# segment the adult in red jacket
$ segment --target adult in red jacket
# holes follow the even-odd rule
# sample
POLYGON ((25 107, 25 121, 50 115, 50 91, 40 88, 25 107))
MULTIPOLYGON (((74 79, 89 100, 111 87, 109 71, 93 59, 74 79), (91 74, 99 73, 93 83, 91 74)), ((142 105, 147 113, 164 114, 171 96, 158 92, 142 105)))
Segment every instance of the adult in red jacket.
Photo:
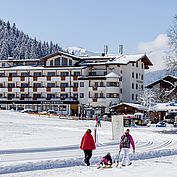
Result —
POLYGON ((80 146, 80 150, 81 148, 84 152, 85 156, 84 162, 85 162, 87 166, 90 166, 90 159, 92 156, 92 150, 96 149, 95 143, 92 134, 91 136, 91 131, 92 130, 88 129, 87 130, 83 137, 82 138, 80 146))

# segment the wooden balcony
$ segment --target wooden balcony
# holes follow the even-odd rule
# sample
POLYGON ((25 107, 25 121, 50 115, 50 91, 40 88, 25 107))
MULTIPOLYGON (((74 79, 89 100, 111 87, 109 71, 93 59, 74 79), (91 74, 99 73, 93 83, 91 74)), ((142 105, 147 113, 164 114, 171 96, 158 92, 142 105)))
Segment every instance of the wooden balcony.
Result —
POLYGON ((24 92, 25 88, 20 88, 20 92, 24 92))
POLYGON ((77 87, 73 87, 73 91, 76 92, 78 91, 78 88, 77 87))
POLYGON ((25 81, 25 77, 23 76, 20 77, 21 81, 25 81))
POLYGON ((47 81, 51 81, 51 76, 47 76, 47 81))
POLYGON ((65 80, 65 76, 61 76, 61 80, 64 81, 65 80))
POLYGON ((37 88, 35 86, 33 89, 33 92, 37 92, 37 88))
POLYGON ((8 92, 12 92, 12 88, 8 88, 8 92))
POLYGON ((46 90, 47 92, 51 92, 51 88, 49 87, 47 87, 46 90))
POLYGON ((8 77, 8 81, 12 81, 12 77, 8 77))
POLYGON ((65 87, 61 87, 61 91, 64 92, 65 92, 65 87))
POLYGON ((73 76, 73 80, 78 80, 78 77, 77 76, 73 76))
POLYGON ((37 81, 38 79, 38 77, 37 76, 33 76, 33 81, 37 81))

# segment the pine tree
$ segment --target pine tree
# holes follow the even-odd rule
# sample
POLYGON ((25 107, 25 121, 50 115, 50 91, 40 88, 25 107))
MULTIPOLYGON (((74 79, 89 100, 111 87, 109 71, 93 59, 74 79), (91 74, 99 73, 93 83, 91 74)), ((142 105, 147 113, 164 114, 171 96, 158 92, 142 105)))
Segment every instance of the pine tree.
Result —
POLYGON ((57 45, 59 44, 53 44, 52 40, 50 43, 50 45, 46 42, 37 41, 36 38, 31 38, 22 31, 20 31, 16 26, 14 22, 12 26, 11 26, 9 20, 6 24, 3 20, 0 19, 0 59, 8 59, 8 57, 11 57, 15 59, 19 59, 36 58, 40 58, 45 56, 51 54, 58 52, 60 50, 62 50, 63 49, 57 45))

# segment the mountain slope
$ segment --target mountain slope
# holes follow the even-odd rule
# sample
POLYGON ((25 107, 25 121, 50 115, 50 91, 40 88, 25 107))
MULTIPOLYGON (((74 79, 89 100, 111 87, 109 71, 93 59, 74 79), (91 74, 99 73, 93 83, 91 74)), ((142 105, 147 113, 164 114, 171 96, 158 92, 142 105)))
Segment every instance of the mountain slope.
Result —
POLYGON ((57 44, 53 44, 51 41, 50 44, 47 42, 45 42, 37 41, 36 38, 30 38, 29 35, 25 34, 22 30, 21 32, 18 28, 17 29, 15 23, 11 26, 9 22, 7 22, 7 23, 2 20, 0 20, 0 59, 5 59, 12 58, 19 59, 36 58, 40 58, 49 54, 55 53, 60 50, 62 50, 60 46, 57 44))

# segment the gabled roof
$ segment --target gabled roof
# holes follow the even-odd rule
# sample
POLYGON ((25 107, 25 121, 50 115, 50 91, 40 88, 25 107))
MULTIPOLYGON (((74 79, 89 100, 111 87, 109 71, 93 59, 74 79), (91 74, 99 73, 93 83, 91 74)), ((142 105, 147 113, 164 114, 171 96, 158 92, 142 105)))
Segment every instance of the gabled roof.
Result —
POLYGON ((147 110, 147 107, 144 106, 139 104, 129 103, 122 103, 109 107, 110 109, 115 108, 119 106, 125 105, 123 106, 129 106, 134 108, 138 110, 147 110))
POLYGON ((164 82, 165 83, 164 79, 165 80, 170 81, 168 80, 173 80, 174 82, 177 81, 177 77, 176 76, 168 75, 162 78, 147 85, 146 88, 151 88, 155 85, 160 84, 158 83, 164 82))
POLYGON ((45 61, 50 58, 63 55, 66 56, 73 58, 75 60, 82 60, 82 58, 71 54, 70 54, 60 51, 59 52, 49 55, 46 56, 41 58, 41 60, 44 60, 45 61))

